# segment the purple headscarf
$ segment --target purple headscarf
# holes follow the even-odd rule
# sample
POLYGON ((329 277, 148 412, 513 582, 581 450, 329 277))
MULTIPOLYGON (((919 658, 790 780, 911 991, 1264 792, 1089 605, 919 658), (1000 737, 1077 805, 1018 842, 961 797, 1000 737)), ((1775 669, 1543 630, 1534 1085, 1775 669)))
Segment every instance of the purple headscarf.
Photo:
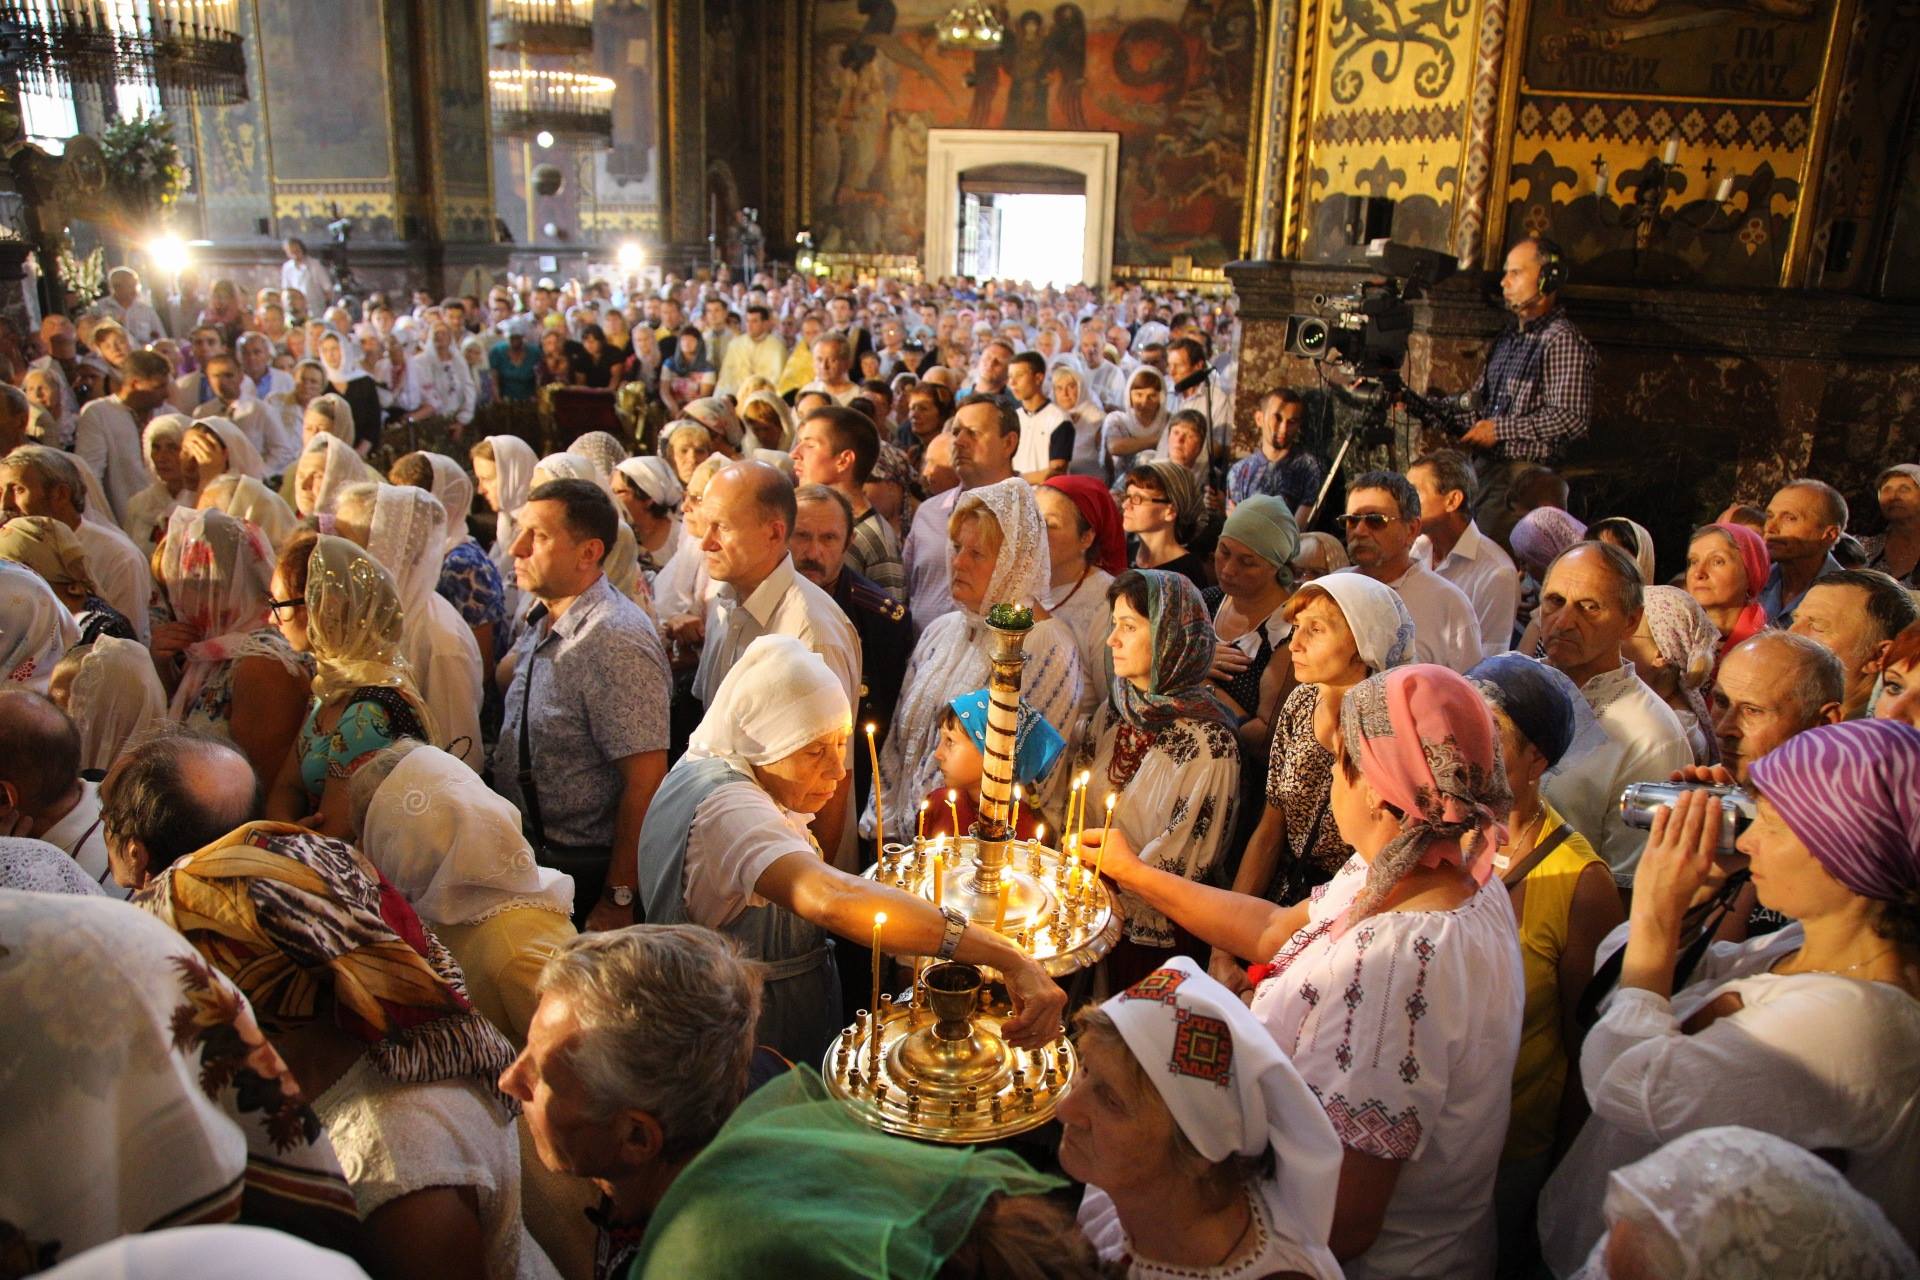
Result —
POLYGON ((1920 728, 1892 720, 1861 720, 1821 726, 1798 734, 1750 766, 1750 779, 1825 870, 1844 887, 1863 897, 1883 901, 1911 901, 1920 895, 1920 728))
POLYGON ((1543 571, 1556 556, 1584 538, 1586 534, 1585 524, 1562 509, 1555 507, 1539 507, 1525 514, 1514 526, 1509 536, 1512 551, 1530 571, 1537 566, 1543 571))

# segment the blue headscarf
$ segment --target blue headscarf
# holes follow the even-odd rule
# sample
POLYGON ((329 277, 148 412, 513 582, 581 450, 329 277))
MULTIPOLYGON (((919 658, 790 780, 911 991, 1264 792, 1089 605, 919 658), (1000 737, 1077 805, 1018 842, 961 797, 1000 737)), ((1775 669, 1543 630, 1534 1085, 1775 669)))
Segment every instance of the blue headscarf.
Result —
MULTIPOLYGON (((1058 731, 1023 699, 1019 705, 1013 781, 1029 789, 1048 775, 1065 748, 1065 741, 1058 731)), ((951 698, 949 705, 977 749, 985 754, 989 699, 988 689, 981 689, 951 698)))
POLYGON ((1518 653, 1507 653, 1485 659, 1469 670, 1466 675, 1494 707, 1506 714, 1523 736, 1546 758, 1549 768, 1558 764, 1575 739, 1578 725, 1576 705, 1585 701, 1580 691, 1566 675, 1549 665, 1518 653))

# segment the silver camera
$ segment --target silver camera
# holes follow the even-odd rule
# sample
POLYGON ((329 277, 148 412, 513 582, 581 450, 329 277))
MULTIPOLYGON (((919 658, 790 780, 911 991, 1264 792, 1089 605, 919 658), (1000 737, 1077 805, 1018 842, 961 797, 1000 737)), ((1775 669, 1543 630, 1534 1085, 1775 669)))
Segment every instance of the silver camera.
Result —
POLYGON ((1718 849, 1721 856, 1736 853, 1736 841, 1757 815, 1753 797, 1747 792, 1735 786, 1656 782, 1630 784, 1622 793, 1620 805, 1623 822, 1630 827, 1649 831, 1656 810, 1671 807, 1682 793, 1702 790, 1718 797, 1721 816, 1718 849))

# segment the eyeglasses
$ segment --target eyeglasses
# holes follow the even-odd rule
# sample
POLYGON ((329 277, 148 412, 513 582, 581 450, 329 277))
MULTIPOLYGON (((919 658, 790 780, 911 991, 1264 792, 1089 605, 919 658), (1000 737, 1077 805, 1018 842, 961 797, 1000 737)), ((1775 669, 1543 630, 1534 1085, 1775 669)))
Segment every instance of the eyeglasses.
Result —
POLYGON ((1379 530, 1397 518, 1383 513, 1373 512, 1352 514, 1344 514, 1339 517, 1345 528, 1350 531, 1362 526, 1372 530, 1379 530))
POLYGON ((1170 503, 1168 499, 1137 494, 1129 492, 1123 497, 1121 505, 1128 507, 1151 505, 1166 505, 1170 503))
POLYGON ((306 602, 303 598, 284 600, 269 600, 268 605, 276 618, 283 620, 291 616, 291 611, 297 608, 305 606, 306 602))

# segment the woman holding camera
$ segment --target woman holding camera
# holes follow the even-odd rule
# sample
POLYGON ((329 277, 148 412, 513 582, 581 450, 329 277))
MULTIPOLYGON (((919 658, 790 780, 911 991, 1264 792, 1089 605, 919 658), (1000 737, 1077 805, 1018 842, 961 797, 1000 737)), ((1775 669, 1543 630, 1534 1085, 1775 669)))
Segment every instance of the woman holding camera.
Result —
POLYGON ((1910 1244, 1920 1239, 1920 942, 1920 729, 1890 721, 1856 721, 1808 729, 1753 764, 1749 776, 1758 816, 1739 839, 1762 904, 1798 921, 1775 934, 1713 949, 1685 990, 1670 991, 1681 920, 1691 898, 1713 871, 1722 817, 1719 796, 1695 790, 1656 815, 1636 880, 1620 988, 1585 1041, 1580 1069, 1593 1116, 1543 1193, 1540 1224, 1547 1261, 1560 1276, 1577 1269, 1603 1228, 1599 1212, 1608 1175, 1682 1134, 1714 1125, 1747 1124, 1830 1156, 1857 1190, 1879 1203, 1910 1244))

